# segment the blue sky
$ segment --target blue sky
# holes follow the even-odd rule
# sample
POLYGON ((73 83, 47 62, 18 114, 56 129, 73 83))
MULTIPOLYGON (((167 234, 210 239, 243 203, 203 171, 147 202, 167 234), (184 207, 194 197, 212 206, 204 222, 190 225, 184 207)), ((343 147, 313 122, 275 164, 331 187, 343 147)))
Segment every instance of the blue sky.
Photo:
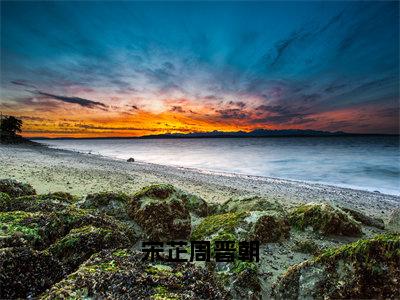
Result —
POLYGON ((188 130, 192 124, 209 124, 213 129, 242 128, 304 128, 358 132, 398 132, 399 110, 399 2, 128 2, 5 2, 1 3, 1 86, 0 109, 25 117, 31 131, 39 131, 29 116, 35 115, 52 124, 53 130, 67 131, 57 127, 59 116, 67 113, 72 126, 78 121, 87 125, 111 123, 115 125, 126 114, 139 114, 132 122, 139 128, 146 129, 148 124, 141 126, 139 121, 145 114, 150 119, 160 116, 164 125, 169 122, 174 129, 188 130), (166 114, 180 122, 172 124, 166 114), (86 115, 97 116, 89 119, 86 115))

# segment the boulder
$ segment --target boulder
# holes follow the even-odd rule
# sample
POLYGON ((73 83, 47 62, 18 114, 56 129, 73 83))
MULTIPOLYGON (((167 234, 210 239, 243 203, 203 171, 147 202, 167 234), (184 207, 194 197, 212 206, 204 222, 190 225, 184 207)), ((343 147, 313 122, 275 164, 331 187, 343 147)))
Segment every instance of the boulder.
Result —
POLYGON ((366 215, 358 211, 348 208, 346 208, 342 207, 342 210, 349 214, 357 221, 367 226, 372 226, 383 230, 386 228, 382 219, 374 218, 366 215))
POLYGON ((72 229, 67 235, 57 241, 48 248, 48 252, 50 253, 61 262, 67 273, 70 273, 93 254, 101 250, 111 248, 118 248, 131 246, 132 241, 126 235, 123 231, 91 226, 86 226, 84 227, 72 229))
POLYGON ((64 209, 75 201, 76 201, 76 198, 68 193, 55 192, 57 193, 52 193, 40 195, 34 195, 17 197, 9 200, 5 209, 5 211, 13 211, 38 212, 49 211, 47 212, 55 211, 59 211, 64 209))
POLYGON ((256 240, 262 243, 276 242, 281 241, 289 237, 290 225, 284 216, 279 213, 271 211, 254 211, 250 212, 234 212, 208 216, 201 221, 194 229, 191 238, 193 240, 209 240, 213 241, 218 239, 223 240, 223 238, 230 240, 256 240))
POLYGON ((12 179, 0 179, 0 192, 6 193, 10 196, 12 197, 16 197, 30 195, 35 195, 36 193, 35 189, 29 184, 20 182, 16 180, 12 179))
POLYGON ((119 250, 106 250, 94 255, 75 272, 56 284, 52 288, 42 295, 41 299, 71 299, 82 298, 105 299, 226 299, 225 293, 212 272, 189 263, 176 264, 171 263, 156 264, 141 260, 143 254, 132 250, 121 249, 119 250))
POLYGON ((24 247, 17 247, 13 248, 4 248, 0 249, 0 299, 31 298, 37 296, 48 288, 53 284, 61 279, 64 274, 60 262, 47 252, 43 252, 24 247))
POLYGON ((89 225, 106 228, 113 230, 122 230, 133 242, 136 238, 136 234, 132 228, 125 224, 117 221, 113 218, 103 215, 101 216, 93 214, 89 211, 75 208, 69 208, 58 212, 26 212, 20 211, 0 212, 0 222, 2 225, 0 229, 0 247, 12 247, 28 245, 36 249, 44 249, 53 243, 58 239, 66 235, 72 229, 89 225))
POLYGON ((238 198, 234 198, 230 199, 223 204, 220 209, 221 212, 231 212, 252 211, 273 211, 277 212, 284 213, 284 209, 280 203, 276 201, 272 201, 262 197, 254 196, 255 197, 238 198))
POLYGON ((94 209, 98 211, 115 217, 116 218, 125 220, 129 219, 127 212, 127 205, 129 201, 130 197, 127 195, 122 193, 104 192, 99 193, 88 194, 83 202, 79 207, 89 209, 94 209))
POLYGON ((348 214, 339 208, 335 208, 328 204, 320 203, 307 203, 309 204, 304 204, 297 207, 290 213, 289 220, 292 225, 302 230, 309 228, 324 235, 360 236, 362 233, 360 223, 356 221, 348 214))
POLYGON ((292 267, 273 285, 273 298, 278 299, 357 299, 363 298, 374 299, 396 299, 400 297, 400 269, 399 265, 400 257, 400 235, 386 234, 348 244, 341 247, 327 250, 317 257, 292 267))
POLYGON ((11 200, 10 196, 8 194, 1 192, 0 193, 0 211, 6 211, 8 208, 9 203, 10 205, 11 200))
POLYGON ((391 212, 387 226, 388 228, 391 232, 400 233, 400 208, 396 209, 391 212))
POLYGON ((150 240, 165 241, 181 239, 187 239, 191 231, 191 216, 184 200, 175 192, 175 188, 169 185, 155 185, 143 189, 134 195, 133 199, 130 201, 128 213, 131 218, 139 225, 150 240))
POLYGON ((134 158, 132 158, 132 157, 128 159, 127 162, 134 162, 135 161, 134 158))

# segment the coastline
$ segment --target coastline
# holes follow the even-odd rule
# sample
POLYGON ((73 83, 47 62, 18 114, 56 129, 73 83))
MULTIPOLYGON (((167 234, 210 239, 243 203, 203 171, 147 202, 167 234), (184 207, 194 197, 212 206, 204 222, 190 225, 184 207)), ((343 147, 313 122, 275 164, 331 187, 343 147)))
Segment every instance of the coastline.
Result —
POLYGON ((370 215, 386 220, 392 210, 400 207, 400 196, 372 192, 315 183, 232 173, 218 172, 182 167, 161 165, 144 162, 129 163, 123 160, 92 154, 86 154, 67 150, 51 148, 44 145, 40 146, 18 145, 0 145, 0 178, 11 178, 31 183, 41 193, 67 191, 74 195, 81 196, 94 192, 105 191, 132 193, 147 185, 155 183, 170 183, 179 188, 198 195, 208 202, 221 203, 231 198, 239 198, 255 196, 276 200, 289 208, 299 203, 313 202, 323 202, 359 210, 370 215))

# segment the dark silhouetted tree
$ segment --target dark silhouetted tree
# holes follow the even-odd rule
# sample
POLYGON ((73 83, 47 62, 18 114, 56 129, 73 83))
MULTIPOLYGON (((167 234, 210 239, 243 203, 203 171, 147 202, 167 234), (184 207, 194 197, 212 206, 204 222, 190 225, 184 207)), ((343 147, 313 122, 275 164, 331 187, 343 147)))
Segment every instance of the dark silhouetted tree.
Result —
POLYGON ((2 136, 17 136, 15 135, 23 130, 21 130, 22 124, 22 120, 16 118, 12 116, 10 116, 3 118, 1 121, 0 127, 2 136))

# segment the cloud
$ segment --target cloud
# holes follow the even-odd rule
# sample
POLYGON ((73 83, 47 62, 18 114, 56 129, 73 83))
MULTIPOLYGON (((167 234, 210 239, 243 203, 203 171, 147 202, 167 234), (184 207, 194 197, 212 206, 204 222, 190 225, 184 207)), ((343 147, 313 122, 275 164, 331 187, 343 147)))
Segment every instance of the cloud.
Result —
POLYGON ((72 97, 56 95, 39 91, 35 91, 31 93, 40 95, 49 98, 57 100, 68 103, 77 104, 81 106, 91 108, 95 108, 106 109, 107 107, 106 105, 100 102, 95 101, 78 97, 72 97))
POLYGON ((26 87, 38 89, 37 88, 35 85, 31 84, 27 81, 23 80, 15 80, 10 82, 12 83, 12 84, 26 87))
POLYGON ((220 117, 224 119, 245 119, 248 117, 247 114, 240 109, 234 108, 236 109, 226 109, 216 110, 220 117))
POLYGON ((182 106, 172 106, 170 110, 170 111, 175 112, 183 113, 186 111, 184 110, 183 110, 182 106))

